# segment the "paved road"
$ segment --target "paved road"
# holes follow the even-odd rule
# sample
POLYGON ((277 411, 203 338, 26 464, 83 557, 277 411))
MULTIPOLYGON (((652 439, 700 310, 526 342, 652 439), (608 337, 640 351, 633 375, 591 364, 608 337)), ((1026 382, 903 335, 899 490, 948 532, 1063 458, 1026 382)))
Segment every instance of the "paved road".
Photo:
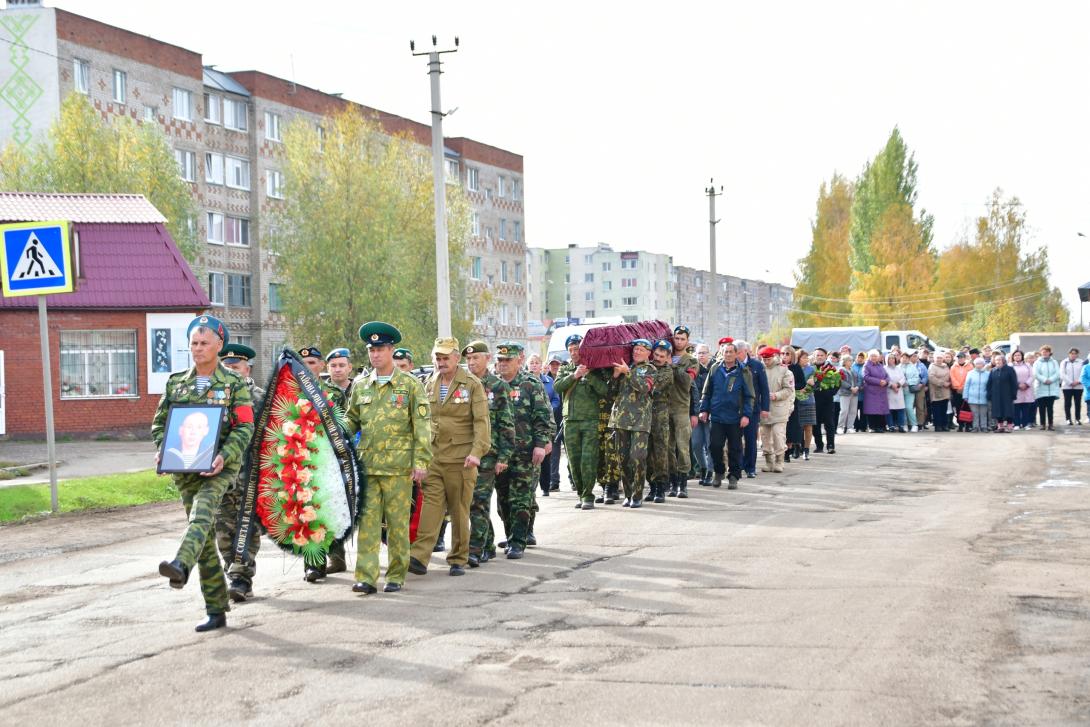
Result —
MULTIPOLYGON (((155 467, 155 447, 150 441, 100 441, 79 440, 57 443, 58 481, 84 477, 147 470, 155 467)), ((47 446, 45 442, 13 440, 0 442, 0 462, 9 462, 17 464, 34 464, 48 462, 47 446)), ((0 487, 17 485, 46 483, 50 481, 48 468, 34 469, 28 476, 0 481, 0 487)))
POLYGON ((693 498, 633 512, 616 507, 577 512, 570 491, 542 501, 537 547, 521 562, 501 560, 453 580, 441 570, 411 580, 402 595, 354 596, 347 574, 318 587, 302 583, 300 565, 267 547, 260 553, 257 600, 234 608, 228 630, 203 636, 191 631, 201 614, 199 590, 171 591, 154 572, 159 560, 172 554, 183 520, 179 506, 157 506, 0 529, 0 722, 49 724, 221 723, 312 724, 316 722, 511 724, 1030 724, 1090 722, 1090 437, 1066 432, 1001 435, 851 435, 836 454, 791 466, 784 476, 764 476, 735 492, 694 487, 693 498))

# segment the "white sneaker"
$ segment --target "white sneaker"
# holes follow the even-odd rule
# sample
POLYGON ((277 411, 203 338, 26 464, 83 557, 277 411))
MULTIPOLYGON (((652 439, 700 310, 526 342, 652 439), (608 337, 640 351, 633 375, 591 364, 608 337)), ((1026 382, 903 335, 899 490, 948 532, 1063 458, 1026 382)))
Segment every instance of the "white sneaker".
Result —
POLYGON ((911 428, 911 432, 914 433, 918 432, 919 431, 918 426, 912 426, 911 428))

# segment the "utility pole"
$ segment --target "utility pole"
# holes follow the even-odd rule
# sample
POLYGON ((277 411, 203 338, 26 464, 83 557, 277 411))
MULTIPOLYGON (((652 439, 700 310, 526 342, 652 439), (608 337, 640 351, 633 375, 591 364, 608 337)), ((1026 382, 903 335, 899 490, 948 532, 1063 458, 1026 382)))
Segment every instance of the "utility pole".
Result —
POLYGON ((704 336, 707 341, 717 340, 715 330, 718 324, 717 295, 718 291, 716 261, 716 226, 719 221, 715 215, 715 197, 723 195, 723 188, 721 184, 717 193, 714 186, 714 179, 711 179, 709 186, 705 191, 709 201, 710 267, 710 296, 707 292, 708 288, 704 288, 707 301, 704 309, 709 313, 710 323, 704 322, 704 336))
POLYGON ((431 90, 432 138, 435 229, 437 309, 438 331, 439 337, 450 337, 452 332, 449 259, 446 220, 445 160, 442 121, 446 114, 442 111, 440 97, 441 54, 458 52, 459 38, 455 36, 453 49, 438 50, 437 37, 432 35, 432 51, 415 52, 415 41, 410 41, 410 48, 414 56, 427 55, 431 90))

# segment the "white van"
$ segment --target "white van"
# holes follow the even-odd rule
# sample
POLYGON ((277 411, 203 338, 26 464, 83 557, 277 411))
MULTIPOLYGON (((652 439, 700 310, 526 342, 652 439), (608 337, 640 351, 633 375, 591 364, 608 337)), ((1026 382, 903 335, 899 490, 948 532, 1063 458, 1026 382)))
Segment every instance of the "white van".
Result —
POLYGON ((586 319, 577 325, 568 325, 555 329, 550 338, 547 350, 546 363, 555 356, 565 363, 571 358, 565 346, 566 339, 571 335, 576 334, 584 336, 588 330, 602 326, 624 324, 624 319, 620 316, 586 319))
POLYGON ((941 346, 935 344, 924 334, 916 330, 882 330, 882 346, 884 351, 888 352, 896 345, 902 351, 919 350, 925 348, 933 352, 946 350, 941 346))

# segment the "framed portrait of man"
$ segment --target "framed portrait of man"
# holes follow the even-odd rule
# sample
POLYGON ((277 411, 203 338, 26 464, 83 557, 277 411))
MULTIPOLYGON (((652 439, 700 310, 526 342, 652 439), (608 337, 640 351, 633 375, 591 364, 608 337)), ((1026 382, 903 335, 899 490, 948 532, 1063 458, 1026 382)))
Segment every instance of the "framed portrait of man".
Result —
POLYGON ((202 404, 173 404, 169 411, 157 469, 157 473, 199 473, 211 471, 216 452, 225 407, 202 404))

